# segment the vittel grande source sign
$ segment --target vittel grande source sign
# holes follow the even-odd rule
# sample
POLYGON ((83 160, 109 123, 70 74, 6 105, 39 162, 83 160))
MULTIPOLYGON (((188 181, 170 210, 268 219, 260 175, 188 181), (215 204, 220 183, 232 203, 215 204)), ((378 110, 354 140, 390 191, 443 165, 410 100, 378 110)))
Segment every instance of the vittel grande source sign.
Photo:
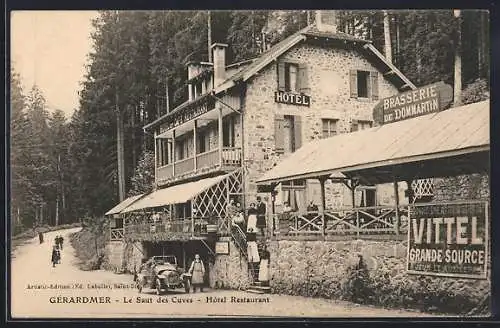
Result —
POLYGON ((421 274, 465 278, 487 279, 488 247, 488 202, 472 202, 441 204, 431 204, 411 205, 408 234, 407 272, 411 274, 421 274))

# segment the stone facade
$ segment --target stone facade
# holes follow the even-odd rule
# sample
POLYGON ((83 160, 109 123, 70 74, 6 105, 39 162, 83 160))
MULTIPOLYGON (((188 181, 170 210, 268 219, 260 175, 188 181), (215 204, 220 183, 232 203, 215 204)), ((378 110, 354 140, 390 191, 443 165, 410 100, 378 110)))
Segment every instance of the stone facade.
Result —
POLYGON ((229 251, 229 255, 216 255, 215 259, 215 263, 210 263, 210 268, 209 283, 211 288, 245 289, 249 286, 250 282, 248 271, 248 263, 245 257, 241 253, 230 237, 222 237, 220 241, 229 241, 230 248, 229 251))
MULTIPOLYGON (((310 107, 276 103, 274 99, 274 92, 278 90, 276 62, 271 63, 248 82, 243 109, 244 113, 244 157, 248 172, 246 180, 246 193, 252 200, 255 196, 257 191, 255 182, 264 172, 270 169, 289 154, 277 154, 275 144, 275 131, 274 122, 276 114, 285 115, 299 115, 301 119, 301 128, 302 144, 322 137, 322 118, 337 119, 337 133, 343 133, 350 132, 353 119, 367 121, 372 121, 372 111, 378 100, 364 98, 350 98, 350 92, 349 73, 351 69, 373 71, 378 71, 368 60, 355 50, 322 47, 306 44, 302 44, 292 48, 277 60, 290 61, 307 64, 309 93, 311 100, 310 107)), ((331 202, 331 206, 339 207, 344 203, 345 186, 329 186, 327 197, 331 202)), ((378 73, 378 99, 390 96, 398 93, 398 89, 378 73)))
POLYGON ((121 241, 110 241, 106 244, 105 253, 106 255, 105 262, 110 269, 115 271, 123 269, 124 260, 125 244, 121 241))
POLYGON ((358 255, 362 256, 368 268, 369 279, 366 283, 366 302, 384 306, 405 307, 430 311, 466 313, 482 302, 484 298, 490 296, 491 280, 477 280, 411 275, 406 273, 406 259, 407 245, 406 241, 384 241, 354 240, 352 241, 271 241, 268 247, 271 255, 270 266, 271 279, 270 284, 273 293, 280 293, 307 296, 316 296, 337 299, 344 299, 346 294, 345 288, 348 283, 349 268, 359 261, 358 255))

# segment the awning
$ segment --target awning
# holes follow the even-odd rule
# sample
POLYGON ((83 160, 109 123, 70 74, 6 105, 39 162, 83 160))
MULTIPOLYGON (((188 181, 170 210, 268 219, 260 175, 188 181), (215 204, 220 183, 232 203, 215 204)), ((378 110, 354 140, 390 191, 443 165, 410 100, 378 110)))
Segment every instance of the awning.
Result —
POLYGON ((218 183, 229 175, 222 175, 216 177, 208 178, 196 181, 165 188, 157 190, 147 195, 140 200, 123 210, 122 213, 125 213, 143 209, 164 206, 174 204, 184 203, 191 199, 202 192, 218 183))
POLYGON ((105 214, 106 216, 109 215, 119 214, 121 211, 141 198, 145 194, 139 194, 141 195, 132 196, 126 199, 120 203, 118 204, 107 212, 105 214))
POLYGON ((307 143, 257 180, 258 185, 267 185, 285 180, 309 178, 331 175, 336 172, 346 173, 366 169, 428 160, 462 155, 480 152, 488 152, 490 147, 489 128, 489 101, 476 103, 377 127, 356 132, 342 134, 329 138, 307 143))

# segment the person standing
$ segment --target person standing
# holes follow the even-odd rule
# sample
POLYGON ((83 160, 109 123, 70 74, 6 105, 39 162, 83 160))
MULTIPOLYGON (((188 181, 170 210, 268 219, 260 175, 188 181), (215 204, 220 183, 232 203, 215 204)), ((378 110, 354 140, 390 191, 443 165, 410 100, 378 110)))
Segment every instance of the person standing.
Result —
POLYGON ((53 265, 54 268, 58 262, 59 264, 59 257, 60 255, 57 249, 57 245, 56 247, 54 244, 52 252, 51 261, 53 265))
POLYGON ((255 281, 258 277, 255 276, 255 269, 259 262, 260 262, 260 258, 258 250, 258 246, 256 242, 256 234, 251 227, 247 233, 247 252, 248 260, 253 280, 255 281))
POLYGON ((267 245, 264 245, 261 257, 260 258, 260 263, 258 280, 263 284, 261 285, 268 286, 269 284, 269 269, 270 253, 267 249, 267 245))
POLYGON ((256 205, 257 213, 257 227, 260 231, 263 237, 264 235, 265 237, 266 221, 266 206, 262 201, 260 196, 257 196, 256 201, 257 199, 257 207, 256 205))
POLYGON ((255 232, 257 229, 257 210, 255 206, 255 203, 251 203, 250 206, 250 207, 247 212, 248 219, 247 220, 247 232, 251 232, 255 233, 255 232))
POLYGON ((196 292, 196 288, 198 287, 202 293, 203 291, 203 285, 204 281, 205 269, 203 262, 200 258, 199 254, 196 254, 194 259, 189 270, 189 272, 191 275, 191 283, 193 287, 193 292, 196 292))
POLYGON ((44 237, 42 232, 40 231, 38 232, 39 240, 40 244, 42 244, 44 240, 44 237))
POLYGON ((60 250, 63 250, 63 243, 64 239, 60 234, 59 239, 59 246, 60 250))

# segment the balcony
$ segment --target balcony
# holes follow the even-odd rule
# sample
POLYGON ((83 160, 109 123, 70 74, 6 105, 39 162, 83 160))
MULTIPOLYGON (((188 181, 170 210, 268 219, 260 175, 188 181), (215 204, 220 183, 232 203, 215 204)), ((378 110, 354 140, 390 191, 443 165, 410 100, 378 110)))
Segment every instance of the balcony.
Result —
POLYGON ((210 173, 221 171, 228 171, 241 166, 241 148, 237 147, 223 147, 221 152, 217 148, 191 157, 176 161, 175 163, 159 167, 156 170, 156 180, 158 185, 164 185, 175 181, 200 175, 210 173))

